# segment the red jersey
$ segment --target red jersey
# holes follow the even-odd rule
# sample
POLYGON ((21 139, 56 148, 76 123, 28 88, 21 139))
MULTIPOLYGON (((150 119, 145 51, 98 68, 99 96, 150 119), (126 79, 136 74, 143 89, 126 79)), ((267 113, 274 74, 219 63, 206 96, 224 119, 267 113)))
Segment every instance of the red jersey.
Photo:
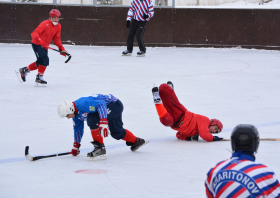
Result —
POLYGON ((213 141, 213 136, 209 131, 209 129, 210 121, 208 117, 193 113, 187 110, 186 109, 185 114, 183 120, 178 129, 173 127, 173 129, 178 131, 176 135, 177 138, 179 139, 186 140, 186 137, 190 137, 196 134, 200 134, 198 135, 204 140, 209 142, 213 141))
POLYGON ((53 41, 55 45, 59 48, 60 51, 64 50, 64 47, 62 46, 61 39, 61 25, 58 23, 57 25, 53 25, 53 24, 50 19, 49 19, 42 22, 41 23, 31 34, 32 39, 32 43, 37 44, 35 45, 40 45, 38 38, 41 38, 43 42, 44 41, 47 46, 53 41))

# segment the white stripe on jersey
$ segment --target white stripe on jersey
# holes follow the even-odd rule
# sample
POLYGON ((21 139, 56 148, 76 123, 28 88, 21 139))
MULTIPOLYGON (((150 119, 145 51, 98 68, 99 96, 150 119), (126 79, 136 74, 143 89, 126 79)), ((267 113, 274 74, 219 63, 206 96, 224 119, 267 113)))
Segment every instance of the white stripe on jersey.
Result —
POLYGON ((264 188, 265 186, 273 184, 275 181, 275 179, 274 178, 270 178, 270 179, 263 180, 263 181, 258 183, 258 185, 260 188, 264 188))
POLYGON ((270 194, 265 198, 275 198, 275 195, 280 195, 280 188, 279 187, 277 188, 270 194))
MULTIPOLYGON (((242 198, 242 197, 246 198, 249 197, 250 194, 249 191, 245 190, 245 191, 238 196, 238 197, 242 198)), ((264 197, 262 196, 260 197, 258 198, 260 198, 264 197)))
MULTIPOLYGON (((227 197, 231 192, 232 194, 232 190, 233 191, 240 185, 238 183, 234 183, 230 185, 222 194, 223 196, 221 197, 227 197)), ((221 184, 224 184, 221 182, 219 186, 218 185, 216 189, 218 189, 221 184)), ((214 193, 217 194, 217 192, 214 193)))

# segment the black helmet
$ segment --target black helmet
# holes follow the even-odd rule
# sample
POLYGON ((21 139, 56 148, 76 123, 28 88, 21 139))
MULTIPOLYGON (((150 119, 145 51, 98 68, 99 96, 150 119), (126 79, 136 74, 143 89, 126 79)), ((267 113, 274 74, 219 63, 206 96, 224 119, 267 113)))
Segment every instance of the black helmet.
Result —
POLYGON ((256 127, 252 125, 248 124, 241 124, 237 126, 236 126, 232 132, 231 137, 231 139, 232 151, 235 152, 239 150, 244 151, 252 151, 257 152, 259 145, 260 140, 259 137, 259 133, 256 127))

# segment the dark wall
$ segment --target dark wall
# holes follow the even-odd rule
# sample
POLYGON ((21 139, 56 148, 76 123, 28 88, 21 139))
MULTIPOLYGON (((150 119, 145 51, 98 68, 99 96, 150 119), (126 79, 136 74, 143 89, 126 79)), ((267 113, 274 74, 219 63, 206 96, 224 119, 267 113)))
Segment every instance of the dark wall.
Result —
MULTIPOLYGON (((280 10, 270 10, 261 9, 257 10, 247 9, 195 9, 155 8, 155 15, 148 24, 145 32, 144 39, 147 46, 175 46, 208 47, 230 47, 239 46, 247 48, 280 49, 280 10)), ((62 14, 62 18, 60 22, 62 26, 62 41, 64 44, 89 45, 126 45, 126 40, 128 32, 125 26, 128 7, 99 7, 77 6, 60 6, 48 5, 26 4, 16 4, 0 3, 0 43, 31 43, 31 32, 44 20, 48 19, 48 14, 51 9, 55 8, 60 10, 62 14)))

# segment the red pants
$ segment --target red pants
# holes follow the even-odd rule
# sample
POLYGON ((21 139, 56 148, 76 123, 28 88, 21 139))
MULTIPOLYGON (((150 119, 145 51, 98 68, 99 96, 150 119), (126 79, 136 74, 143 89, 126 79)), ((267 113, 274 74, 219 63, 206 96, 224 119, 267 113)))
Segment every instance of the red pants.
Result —
POLYGON ((179 121, 183 119, 183 114, 185 113, 186 109, 179 101, 174 91, 170 86, 166 84, 162 84, 159 88, 159 94, 162 101, 163 105, 167 111, 167 112, 164 116, 160 118, 161 123, 166 126, 174 126, 174 124, 176 128, 176 124, 179 124, 179 121))

